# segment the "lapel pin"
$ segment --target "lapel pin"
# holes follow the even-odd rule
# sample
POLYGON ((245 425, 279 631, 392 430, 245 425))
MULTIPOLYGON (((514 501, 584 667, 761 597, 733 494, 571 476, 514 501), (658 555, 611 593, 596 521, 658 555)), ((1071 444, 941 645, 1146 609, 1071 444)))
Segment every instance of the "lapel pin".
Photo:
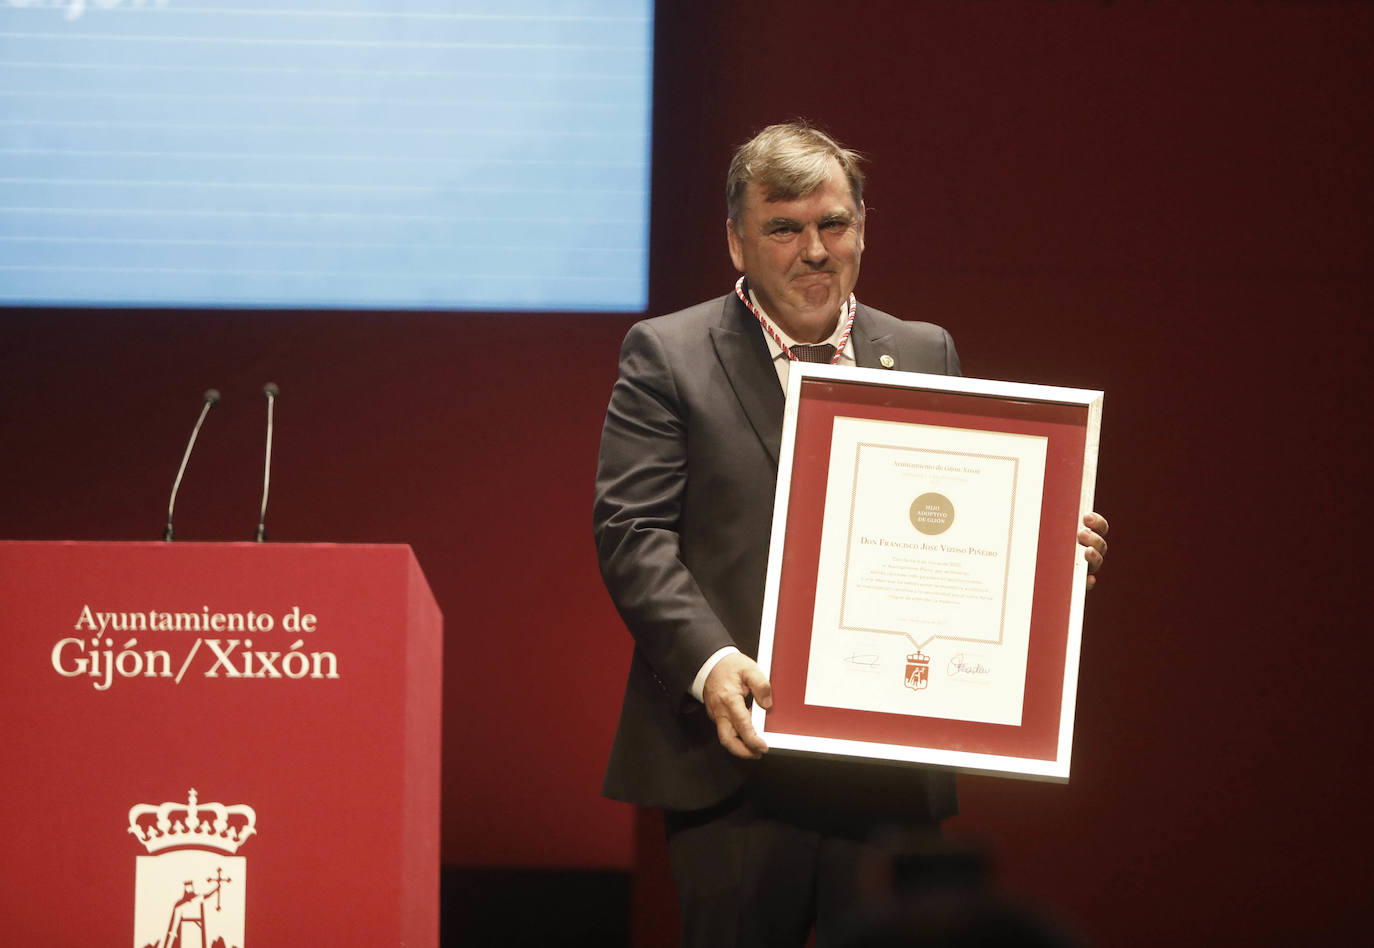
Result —
POLYGON ((891 355, 887 354, 882 354, 879 359, 880 364, 887 369, 891 369, 895 366, 895 361, 891 355))

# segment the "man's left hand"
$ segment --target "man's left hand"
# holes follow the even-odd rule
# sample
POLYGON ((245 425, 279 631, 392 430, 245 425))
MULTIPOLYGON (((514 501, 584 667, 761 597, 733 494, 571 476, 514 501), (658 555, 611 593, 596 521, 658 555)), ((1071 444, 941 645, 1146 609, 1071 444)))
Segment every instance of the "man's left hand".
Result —
POLYGON ((1096 573, 1101 569, 1108 547, 1106 538, 1109 528, 1107 520, 1099 514, 1094 512, 1086 515, 1083 519, 1084 528, 1079 530, 1077 537, 1078 543, 1085 547, 1084 556, 1089 565, 1089 574, 1086 581, 1087 588, 1092 589, 1096 582, 1096 573))

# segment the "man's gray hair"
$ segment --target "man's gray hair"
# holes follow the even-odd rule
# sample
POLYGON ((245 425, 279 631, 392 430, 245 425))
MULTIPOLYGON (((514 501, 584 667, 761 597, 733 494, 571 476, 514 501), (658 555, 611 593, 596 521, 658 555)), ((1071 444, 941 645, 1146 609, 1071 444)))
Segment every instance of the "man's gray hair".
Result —
POLYGON ((862 155, 844 147, 824 132, 802 121, 767 126, 735 152, 728 171, 726 193, 728 218, 739 226, 746 192, 751 182, 758 182, 768 201, 793 200, 811 193, 825 183, 830 171, 829 160, 835 158, 847 177, 856 208, 862 205, 864 176, 859 166, 862 155))

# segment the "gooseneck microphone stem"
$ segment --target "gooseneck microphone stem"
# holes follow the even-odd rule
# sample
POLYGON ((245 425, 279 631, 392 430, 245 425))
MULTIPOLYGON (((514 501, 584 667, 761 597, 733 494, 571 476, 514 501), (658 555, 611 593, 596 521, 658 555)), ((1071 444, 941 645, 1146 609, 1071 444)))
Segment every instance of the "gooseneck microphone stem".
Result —
POLYGON ((266 444, 265 449, 263 485, 259 519, 255 536, 255 542, 264 542, 266 538, 265 522, 270 481, 271 459, 274 424, 274 404, 279 391, 278 385, 269 382, 263 386, 263 392, 267 400, 266 444))
POLYGON ((173 513, 176 496, 199 432, 204 421, 211 407, 219 401, 221 396, 218 390, 211 388, 204 393, 202 409, 192 431, 172 487, 163 539, 169 542, 174 540, 173 513))

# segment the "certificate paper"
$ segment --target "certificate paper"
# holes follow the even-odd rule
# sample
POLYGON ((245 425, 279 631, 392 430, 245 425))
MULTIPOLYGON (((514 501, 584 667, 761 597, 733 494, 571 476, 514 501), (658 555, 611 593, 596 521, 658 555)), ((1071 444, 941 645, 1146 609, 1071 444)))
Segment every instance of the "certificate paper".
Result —
POLYGON ((789 375, 758 655, 759 664, 772 685, 772 706, 752 708, 753 724, 774 752, 861 758, 1031 779, 1067 781, 1071 754, 1087 565, 1076 537, 1082 517, 1092 509, 1103 395, 1100 391, 797 363, 789 375))
POLYGON ((807 704, 1015 725, 1020 724, 1046 449, 1045 437, 839 417, 834 420, 805 699, 807 704))

